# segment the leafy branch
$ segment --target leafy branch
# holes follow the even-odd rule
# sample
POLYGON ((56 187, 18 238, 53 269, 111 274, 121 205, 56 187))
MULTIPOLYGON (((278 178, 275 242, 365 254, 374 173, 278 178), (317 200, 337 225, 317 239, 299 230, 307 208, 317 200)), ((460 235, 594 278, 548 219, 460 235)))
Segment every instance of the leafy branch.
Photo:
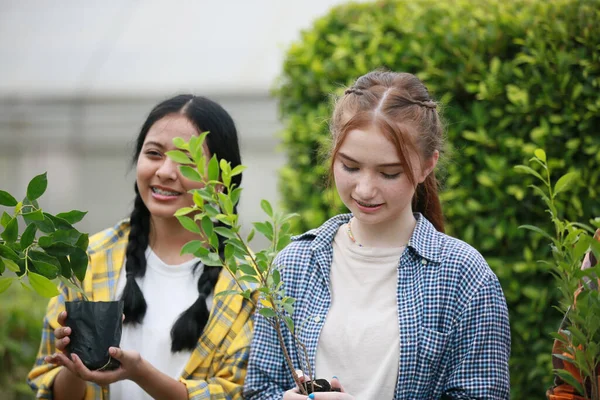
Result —
POLYGON ((238 217, 234 211, 240 197, 242 189, 236 186, 232 178, 242 173, 246 167, 242 165, 232 168, 229 162, 214 155, 209 159, 204 155, 203 146, 208 131, 186 142, 180 138, 173 139, 177 150, 170 151, 166 154, 180 165, 181 174, 188 179, 202 184, 201 188, 189 190, 193 197, 193 206, 178 209, 175 215, 184 228, 200 236, 200 240, 193 240, 185 244, 181 250, 181 254, 192 254, 200 259, 206 266, 220 266, 226 268, 236 282, 238 289, 218 293, 214 296, 239 294, 256 305, 259 313, 276 332, 285 360, 294 380, 304 395, 306 393, 294 367, 283 337, 282 324, 290 332, 302 356, 303 370, 312 378, 312 372, 306 348, 299 338, 292 317, 294 310, 295 299, 286 295, 281 276, 282 267, 275 264, 276 255, 291 241, 290 220, 296 216, 275 211, 267 200, 261 200, 261 208, 269 219, 253 223, 253 228, 247 237, 243 238, 238 217), (271 243, 266 249, 255 252, 249 246, 257 231, 271 243), (225 247, 221 249, 218 236, 224 238, 225 247), (257 299, 252 294, 255 289, 259 294, 257 299))
POLYGON ((0 218, 0 224, 3 229, 0 235, 0 294, 6 290, 17 280, 25 289, 33 290, 45 297, 53 297, 59 294, 57 287, 58 280, 79 294, 86 300, 82 287, 88 264, 87 247, 89 243, 88 235, 80 232, 72 226, 83 218, 87 213, 75 210, 54 215, 43 211, 37 200, 45 193, 48 184, 46 172, 34 177, 28 184, 25 198, 21 202, 8 192, 0 190, 0 205, 12 209, 12 214, 4 210, 0 218))

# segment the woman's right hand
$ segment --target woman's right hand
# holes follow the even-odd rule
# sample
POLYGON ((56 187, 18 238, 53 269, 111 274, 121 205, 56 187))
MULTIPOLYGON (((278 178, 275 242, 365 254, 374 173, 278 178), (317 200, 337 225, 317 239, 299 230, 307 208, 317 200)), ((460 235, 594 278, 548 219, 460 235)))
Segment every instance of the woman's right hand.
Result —
MULTIPOLYGON (((285 392, 282 400, 322 400, 355 400, 354 396, 346 393, 338 378, 334 377, 331 381, 331 387, 334 388, 340 389, 340 392, 323 392, 313 393, 308 396, 301 394, 297 385, 294 389, 289 390, 285 392)), ((305 376, 301 376, 300 378, 303 383, 305 380, 305 376)))

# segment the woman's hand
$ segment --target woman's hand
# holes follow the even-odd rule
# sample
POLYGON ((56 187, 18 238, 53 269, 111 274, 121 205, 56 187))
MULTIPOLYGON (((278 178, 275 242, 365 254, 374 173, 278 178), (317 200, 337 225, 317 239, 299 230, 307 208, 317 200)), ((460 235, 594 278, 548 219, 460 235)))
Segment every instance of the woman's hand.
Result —
POLYGON ((105 386, 118 381, 128 379, 134 381, 141 377, 144 362, 138 351, 126 351, 112 346, 109 350, 109 355, 122 363, 118 369, 109 371, 90 371, 76 354, 71 354, 72 361, 65 353, 57 353, 52 356, 47 357, 47 361, 57 365, 65 366, 72 374, 83 380, 95 383, 101 386, 105 386))
MULTIPOLYGON (((333 377, 330 383, 332 388, 340 389, 340 392, 320 392, 312 393, 307 396, 300 393, 298 386, 293 389, 289 390, 285 392, 282 400, 308 400, 306 399, 315 400, 354 400, 354 397, 346 392, 337 377, 333 377)), ((303 382, 307 379, 303 376, 300 376, 301 381, 303 382)))
POLYGON ((104 386, 125 379, 136 380, 141 374, 143 361, 139 353, 135 351, 124 351, 120 348, 112 347, 109 350, 109 355, 122 363, 118 369, 110 371, 90 371, 76 354, 71 354, 71 360, 65 352, 66 348, 70 341, 71 328, 64 325, 68 314, 64 311, 59 314, 58 320, 60 327, 55 329, 54 333, 55 339, 55 347, 58 351, 55 354, 45 357, 45 361, 59 366, 64 366, 73 376, 82 380, 92 382, 104 386))
MULTIPOLYGON (((69 335, 71 334, 71 328, 65 326, 66 319, 67 315, 66 311, 62 311, 58 316, 57 320, 60 326, 54 330, 55 342, 55 348, 59 351, 64 353, 67 345, 70 343, 70 339, 69 335)), ((48 355, 45 359, 46 362, 53 362, 49 360, 53 357, 48 355)))

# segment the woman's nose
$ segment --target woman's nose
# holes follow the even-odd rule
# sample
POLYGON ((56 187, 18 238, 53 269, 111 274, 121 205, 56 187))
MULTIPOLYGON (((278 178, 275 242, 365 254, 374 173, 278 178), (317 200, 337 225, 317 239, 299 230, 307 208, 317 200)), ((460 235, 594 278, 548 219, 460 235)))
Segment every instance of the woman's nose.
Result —
POLYGON ((169 158, 167 158, 157 170, 156 174, 160 180, 176 180, 178 175, 178 164, 169 158))

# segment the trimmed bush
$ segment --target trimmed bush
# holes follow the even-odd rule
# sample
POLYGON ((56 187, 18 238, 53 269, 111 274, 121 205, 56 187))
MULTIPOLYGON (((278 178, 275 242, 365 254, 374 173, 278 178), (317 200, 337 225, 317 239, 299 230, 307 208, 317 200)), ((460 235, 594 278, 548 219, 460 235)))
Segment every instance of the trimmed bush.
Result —
POLYGON ((600 214, 599 189, 600 167, 600 0, 555 0, 551 1, 491 0, 481 2, 455 0, 451 1, 384 2, 342 5, 316 21, 288 51, 280 79, 275 90, 284 124, 283 141, 289 159, 280 176, 280 186, 285 208, 301 215, 296 231, 312 228, 343 209, 332 188, 323 189, 328 168, 322 156, 329 146, 328 119, 332 110, 330 94, 339 94, 359 76, 379 67, 414 73, 424 81, 435 98, 444 104, 448 140, 446 160, 441 171, 443 185, 442 200, 450 234, 468 242, 480 250, 501 280, 509 306, 512 330, 511 384, 513 399, 541 398, 552 378, 550 356, 552 342, 549 333, 556 328, 561 316, 552 307, 557 294, 546 267, 533 261, 548 256, 549 248, 540 245, 540 238, 516 227, 527 223, 541 224, 549 218, 526 186, 532 182, 529 176, 518 175, 512 166, 526 163, 537 147, 546 149, 556 178, 570 171, 578 172, 584 184, 569 193, 567 219, 584 220, 600 214))

